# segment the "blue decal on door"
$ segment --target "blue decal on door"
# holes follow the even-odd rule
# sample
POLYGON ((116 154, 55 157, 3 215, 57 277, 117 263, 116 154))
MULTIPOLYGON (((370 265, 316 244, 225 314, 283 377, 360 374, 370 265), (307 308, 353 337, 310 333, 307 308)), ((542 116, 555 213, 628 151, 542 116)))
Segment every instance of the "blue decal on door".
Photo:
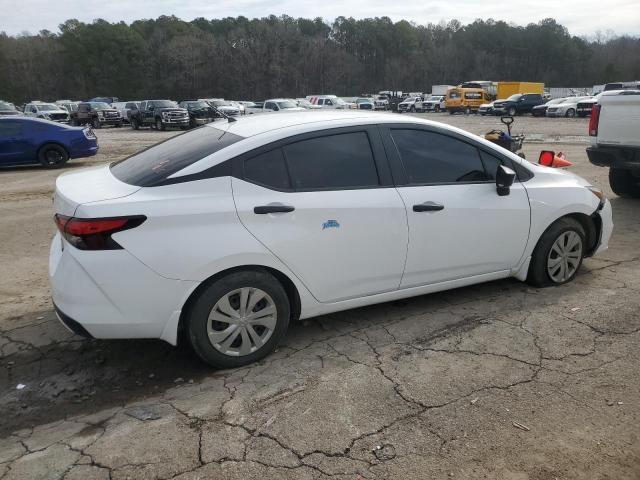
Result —
POLYGON ((322 224, 322 230, 329 228, 339 228, 340 226, 340 224, 335 220, 328 220, 322 224))

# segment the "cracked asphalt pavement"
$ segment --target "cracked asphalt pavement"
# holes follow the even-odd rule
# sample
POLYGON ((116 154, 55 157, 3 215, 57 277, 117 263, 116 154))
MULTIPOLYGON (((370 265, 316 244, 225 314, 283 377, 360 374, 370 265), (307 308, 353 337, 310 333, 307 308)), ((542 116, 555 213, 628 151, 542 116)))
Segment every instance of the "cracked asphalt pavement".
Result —
MULTIPOLYGON (((608 188, 606 170, 589 165, 585 152, 586 120, 517 118, 516 131, 525 131, 533 141, 524 147, 530 159, 542 148, 561 150, 576 164, 571 169, 605 190, 612 200, 615 228, 609 252, 585 262, 575 282, 558 288, 535 289, 515 280, 504 280, 320 317, 293 325, 280 349, 260 363, 234 370, 214 371, 202 364, 187 347, 174 348, 159 341, 88 341, 66 331, 55 318, 49 296, 47 273, 48 245, 53 232, 51 196, 56 172, 33 168, 0 171, 0 421, 0 479, 282 479, 438 479, 579 480, 640 478, 640 274, 640 202, 615 197, 608 188)), ((100 130, 101 154, 91 159, 70 162, 66 169, 112 161, 175 133, 154 131, 100 130)), ((436 118, 480 134, 498 126, 498 119, 431 114, 436 118)))

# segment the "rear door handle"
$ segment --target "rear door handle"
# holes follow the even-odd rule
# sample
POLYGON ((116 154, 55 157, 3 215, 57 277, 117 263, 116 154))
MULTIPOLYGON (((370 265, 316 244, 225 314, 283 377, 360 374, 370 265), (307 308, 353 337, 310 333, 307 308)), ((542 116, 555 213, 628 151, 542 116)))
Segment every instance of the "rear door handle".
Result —
POLYGON ((418 212, 439 211, 445 209, 444 205, 440 204, 430 201, 421 204, 417 204, 413 206, 413 210, 414 212, 418 212))
POLYGON ((268 205, 258 206, 254 207, 254 213, 257 214, 282 213, 288 213, 294 211, 295 207, 289 205, 277 204, 270 204, 268 205))

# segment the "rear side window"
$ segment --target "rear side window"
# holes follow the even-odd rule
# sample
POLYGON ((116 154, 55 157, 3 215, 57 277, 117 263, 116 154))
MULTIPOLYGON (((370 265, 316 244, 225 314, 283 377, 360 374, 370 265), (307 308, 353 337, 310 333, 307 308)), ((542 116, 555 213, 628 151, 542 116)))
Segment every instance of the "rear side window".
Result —
POLYGON ((463 183, 489 180, 490 178, 485 171, 477 148, 460 140, 446 135, 422 130, 394 129, 391 134, 398 150, 410 184, 419 184, 463 183))
POLYGON ((282 150, 278 148, 258 155, 244 161, 244 176, 246 180, 269 188, 273 188, 279 190, 286 190, 290 189, 290 183, 286 165, 282 150))
POLYGON ((111 165, 111 171, 115 177, 126 183, 144 187, 152 187, 160 184, 173 174, 205 157, 241 140, 243 137, 208 126, 204 126, 176 136, 111 165))
POLYGON ((379 178, 367 132, 353 132, 326 136, 304 140, 283 147, 284 152, 294 190, 321 190, 375 187, 379 185, 379 178))
POLYGON ((11 121, 0 121, 0 137, 11 137, 23 134, 22 133, 22 126, 20 123, 11 121))

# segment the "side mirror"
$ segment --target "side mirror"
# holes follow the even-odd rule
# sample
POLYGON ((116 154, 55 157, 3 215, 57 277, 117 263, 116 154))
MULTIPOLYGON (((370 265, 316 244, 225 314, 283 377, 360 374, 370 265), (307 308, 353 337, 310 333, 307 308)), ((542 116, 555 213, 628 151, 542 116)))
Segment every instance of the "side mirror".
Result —
POLYGON ((516 177, 516 172, 506 166, 500 165, 497 170, 496 177, 496 186, 497 192, 499 196, 506 196, 510 194, 510 189, 514 182, 516 177))
POLYGON ((37 113, 37 110, 34 106, 32 109, 31 107, 31 112, 33 113, 37 113))

